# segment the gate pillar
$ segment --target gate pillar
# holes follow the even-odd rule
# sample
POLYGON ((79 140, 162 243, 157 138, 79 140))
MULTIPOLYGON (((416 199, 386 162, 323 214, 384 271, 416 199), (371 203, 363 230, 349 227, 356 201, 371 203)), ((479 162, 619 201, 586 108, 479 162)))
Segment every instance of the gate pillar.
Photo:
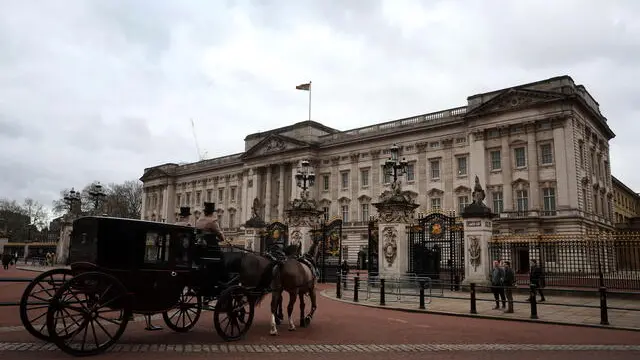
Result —
POLYGON ((262 243, 261 239, 265 232, 266 224, 261 218, 255 208, 252 216, 244 225, 244 232, 243 237, 245 249, 261 253, 266 249, 262 249, 262 243))
POLYGON ((473 195, 473 202, 464 208, 461 215, 464 220, 464 238, 465 260, 465 278, 462 284, 467 285, 471 283, 486 286, 490 285, 491 262, 488 245, 489 241, 492 236, 492 221, 493 215, 490 208, 486 206, 483 202, 485 198, 485 193, 480 184, 476 175, 473 195))
POLYGON ((305 197, 301 199, 297 199, 292 202, 286 212, 287 214, 287 225, 289 226, 290 240, 291 244, 301 244, 301 253, 303 254, 310 248, 313 241, 313 236, 312 231, 318 227, 319 223, 319 218, 322 213, 323 212, 316 209, 316 204, 314 200, 310 200, 305 197))
POLYGON ((415 210, 419 205, 410 200, 410 196, 401 193, 398 185, 395 190, 390 195, 384 196, 381 202, 372 204, 376 207, 378 214, 378 251, 379 257, 378 262, 379 266, 378 270, 380 278, 399 276, 405 274, 408 269, 409 258, 408 249, 408 227, 413 220, 415 210))

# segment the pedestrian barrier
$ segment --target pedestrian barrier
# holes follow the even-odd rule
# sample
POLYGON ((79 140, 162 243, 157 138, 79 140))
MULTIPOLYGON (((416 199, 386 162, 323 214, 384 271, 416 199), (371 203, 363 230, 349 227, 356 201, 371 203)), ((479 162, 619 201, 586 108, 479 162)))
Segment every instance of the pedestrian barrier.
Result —
MULTIPOLYGON (((344 274, 338 274, 339 280, 336 284, 336 298, 358 302, 364 301, 385 307, 389 301, 402 302, 406 305, 417 302, 417 308, 425 310, 435 298, 469 301, 469 314, 478 315, 478 303, 483 302, 504 302, 490 298, 478 296, 480 292, 487 293, 491 292, 491 287, 472 283, 461 287, 460 291, 453 291, 446 295, 444 289, 451 285, 413 274, 388 278, 375 276, 359 275, 351 276, 344 274), (463 296, 467 291, 469 296, 463 296)), ((506 310, 513 308, 513 304, 528 304, 529 310, 528 319, 540 319, 539 308, 543 306, 559 306, 563 307, 599 309, 599 325, 610 325, 609 311, 628 311, 638 315, 638 323, 636 327, 640 329, 640 307, 620 306, 612 306, 607 302, 612 294, 617 298, 631 298, 640 299, 640 294, 632 292, 610 292, 605 286, 598 289, 581 290, 577 289, 561 289, 562 292, 572 296, 598 296, 599 300, 597 305, 574 301, 568 302, 560 302, 546 301, 542 303, 537 300, 538 289, 535 284, 531 284, 525 293, 529 295, 529 300, 506 300, 510 305, 506 310)), ((521 289, 504 287, 497 287, 503 291, 510 290, 517 294, 522 294, 521 289)), ((548 289, 552 294, 559 289, 548 289)))

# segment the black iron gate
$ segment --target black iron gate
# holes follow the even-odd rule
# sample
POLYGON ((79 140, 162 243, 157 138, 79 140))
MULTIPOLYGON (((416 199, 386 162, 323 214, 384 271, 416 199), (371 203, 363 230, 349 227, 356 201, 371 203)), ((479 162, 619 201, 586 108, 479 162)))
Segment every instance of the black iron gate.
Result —
POLYGON ((378 224, 377 220, 370 220, 368 226, 368 242, 367 261, 366 268, 368 271, 369 276, 379 276, 379 244, 378 239, 379 235, 378 228, 378 224))
POLYGON ((267 225, 261 239, 261 245, 260 249, 261 253, 269 252, 275 248, 279 248, 280 251, 283 251, 288 244, 288 226, 280 222, 274 222, 267 225))
POLYGON ((434 213, 417 220, 418 224, 411 227, 408 235, 409 267, 408 272, 440 281, 446 284, 450 284, 451 290, 457 290, 464 277, 464 248, 463 225, 457 223, 455 216, 450 216, 440 213, 434 213))
POLYGON ((321 244, 319 264, 320 278, 320 282, 336 282, 338 278, 338 272, 342 261, 342 220, 338 219, 322 224, 321 233, 323 238, 321 244))

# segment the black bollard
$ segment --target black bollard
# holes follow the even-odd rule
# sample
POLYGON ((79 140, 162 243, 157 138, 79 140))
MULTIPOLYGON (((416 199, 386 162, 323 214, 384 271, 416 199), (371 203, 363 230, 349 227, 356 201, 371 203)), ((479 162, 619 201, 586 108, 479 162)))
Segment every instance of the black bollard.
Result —
POLYGON ((336 283, 336 297, 339 299, 343 298, 342 297, 342 291, 341 286, 342 276, 341 272, 338 272, 338 280, 336 283))
POLYGON ((537 303, 536 294, 536 285, 532 284, 530 286, 530 297, 531 311, 530 318, 533 319, 538 319, 537 303))
POLYGON ((360 281, 359 276, 355 276, 354 279, 354 290, 353 300, 354 302, 358 302, 359 300, 359 293, 358 295, 359 289, 359 283, 360 281))
POLYGON ((380 279, 380 305, 384 306, 385 304, 385 279, 380 279))
POLYGON ((600 304, 601 320, 600 324, 603 325, 609 325, 608 316, 607 294, 607 289, 604 287, 600 287, 599 291, 600 293, 600 304))
POLYGON ((425 281, 421 279, 420 284, 419 305, 420 310, 421 309, 425 309, 425 281))
POLYGON ((476 299, 476 284, 474 283, 470 283, 470 313, 473 314, 477 314, 476 299))

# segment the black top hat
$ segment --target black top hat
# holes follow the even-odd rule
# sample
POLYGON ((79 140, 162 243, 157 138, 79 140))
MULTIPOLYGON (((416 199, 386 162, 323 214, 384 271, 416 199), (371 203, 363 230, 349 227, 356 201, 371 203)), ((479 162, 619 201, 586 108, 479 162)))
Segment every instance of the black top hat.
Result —
POLYGON ((204 207, 203 211, 206 215, 211 214, 214 212, 215 212, 215 203, 211 202, 204 202, 204 207))
POLYGON ((180 214, 178 214, 182 217, 187 217, 191 215, 190 208, 191 207, 180 207, 180 214))

